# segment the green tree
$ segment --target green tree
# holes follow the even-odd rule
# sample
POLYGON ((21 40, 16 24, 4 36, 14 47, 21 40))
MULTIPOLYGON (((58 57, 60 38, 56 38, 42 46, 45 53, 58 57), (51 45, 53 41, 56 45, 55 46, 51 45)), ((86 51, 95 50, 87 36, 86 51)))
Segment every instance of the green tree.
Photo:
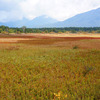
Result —
POLYGON ((0 29, 0 33, 3 31, 1 27, 0 29))
POLYGON ((23 33, 25 33, 26 26, 24 26, 22 27, 23 33))
POLYGON ((14 29, 9 29, 8 32, 10 33, 14 33, 14 29))
POLYGON ((76 30, 71 30, 71 33, 76 33, 76 30))
POLYGON ((97 30, 97 33, 100 33, 100 30, 97 30))

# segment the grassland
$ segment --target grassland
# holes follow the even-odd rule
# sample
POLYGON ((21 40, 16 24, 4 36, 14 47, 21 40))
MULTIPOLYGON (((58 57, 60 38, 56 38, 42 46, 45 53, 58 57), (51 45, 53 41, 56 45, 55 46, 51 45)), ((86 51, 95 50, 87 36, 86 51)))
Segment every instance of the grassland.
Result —
POLYGON ((59 37, 37 36, 0 36, 0 100, 99 100, 100 98, 100 39, 98 38, 82 37, 59 37))

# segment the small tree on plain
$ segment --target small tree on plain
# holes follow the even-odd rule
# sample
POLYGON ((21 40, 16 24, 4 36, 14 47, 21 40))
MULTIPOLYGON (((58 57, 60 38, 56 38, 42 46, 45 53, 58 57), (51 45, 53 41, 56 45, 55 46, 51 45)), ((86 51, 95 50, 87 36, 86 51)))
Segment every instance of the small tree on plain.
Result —
POLYGON ((23 26, 22 29, 23 29, 23 33, 25 33, 26 26, 23 26))

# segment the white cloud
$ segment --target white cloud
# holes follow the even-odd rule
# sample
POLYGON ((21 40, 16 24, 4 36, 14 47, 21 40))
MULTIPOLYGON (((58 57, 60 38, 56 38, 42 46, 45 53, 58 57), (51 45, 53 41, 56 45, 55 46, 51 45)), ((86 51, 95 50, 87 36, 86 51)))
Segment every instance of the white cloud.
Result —
POLYGON ((0 5, 3 5, 0 8, 0 15, 1 13, 0 21, 7 20, 7 21, 11 20, 20 19, 24 17, 29 18, 27 19, 31 19, 38 16, 45 15, 49 16, 58 20, 64 20, 77 14, 88 11, 92 9, 100 7, 100 0, 0 0, 0 5), (6 7, 4 6, 5 4, 6 6, 6 7))
POLYGON ((20 0, 15 0, 13 3, 13 0, 0 0, 0 22, 12 21, 10 20, 14 21, 13 20, 21 19, 23 15, 23 14, 18 1, 20 0))

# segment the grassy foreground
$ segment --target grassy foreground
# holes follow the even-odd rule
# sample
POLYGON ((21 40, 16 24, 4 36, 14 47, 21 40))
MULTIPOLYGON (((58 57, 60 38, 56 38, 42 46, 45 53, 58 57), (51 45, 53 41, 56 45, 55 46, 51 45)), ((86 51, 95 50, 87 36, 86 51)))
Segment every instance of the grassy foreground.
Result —
POLYGON ((21 44, 10 44, 12 45, 6 44, 0 44, 0 100, 99 100, 100 98, 100 50, 98 49, 79 49, 76 47, 68 49, 62 47, 62 48, 54 46, 44 45, 46 46, 40 45, 35 45, 23 44, 19 43, 21 44))

